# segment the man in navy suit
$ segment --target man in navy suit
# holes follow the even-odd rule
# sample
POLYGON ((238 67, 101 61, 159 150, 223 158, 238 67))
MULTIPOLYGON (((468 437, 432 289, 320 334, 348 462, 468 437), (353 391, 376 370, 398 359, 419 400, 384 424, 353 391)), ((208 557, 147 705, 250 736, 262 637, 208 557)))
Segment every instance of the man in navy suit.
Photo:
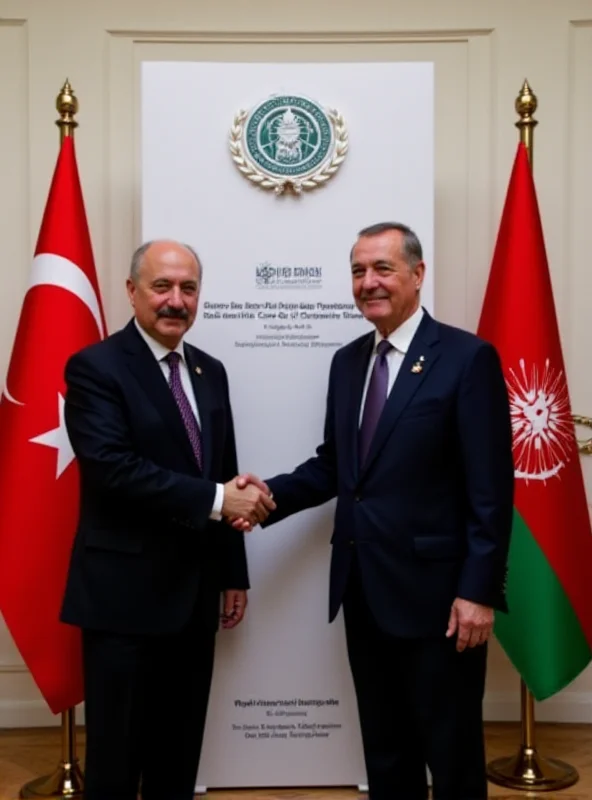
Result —
POLYGON ((141 781, 143 800, 189 800, 193 797, 207 709, 222 591, 224 628, 232 628, 242 619, 247 601, 248 573, 242 534, 223 521, 240 514, 254 524, 263 520, 274 504, 255 484, 240 490, 236 484, 237 460, 226 370, 220 362, 182 340, 196 317, 202 268, 193 249, 168 240, 144 244, 134 254, 127 286, 135 318, 122 330, 73 356, 66 367, 66 425, 80 469, 80 513, 63 606, 62 621, 82 628, 85 687, 86 735, 86 800, 136 800, 141 781))
POLYGON ((343 605, 348 652, 357 698, 371 800, 425 800, 428 796, 426 765, 431 769, 434 800, 485 800, 487 793, 482 716, 487 650, 496 608, 505 610, 504 583, 513 509, 513 462, 509 404, 498 354, 491 345, 467 332, 435 321, 419 304, 425 269, 420 241, 406 225, 383 222, 361 231, 351 253, 353 293, 358 309, 377 329, 337 351, 330 370, 324 439, 315 456, 290 473, 267 480, 277 506, 264 525, 337 497, 332 547, 330 583, 330 621, 343 605))

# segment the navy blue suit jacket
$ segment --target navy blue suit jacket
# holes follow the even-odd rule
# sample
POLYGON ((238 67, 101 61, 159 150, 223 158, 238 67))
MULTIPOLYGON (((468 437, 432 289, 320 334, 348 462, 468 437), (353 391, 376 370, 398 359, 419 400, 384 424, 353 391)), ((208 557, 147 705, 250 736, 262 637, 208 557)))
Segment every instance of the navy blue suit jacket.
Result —
POLYGON ((363 389, 375 333, 366 334, 336 352, 330 371, 324 439, 315 456, 290 473, 268 480, 278 507, 265 524, 271 524, 298 511, 337 498, 332 547, 330 586, 330 620, 337 615, 343 596, 354 551, 357 557, 366 597, 377 622, 386 632, 402 637, 441 636, 446 630, 451 606, 456 596, 505 610, 505 576, 513 509, 513 462, 509 402, 497 350, 468 332, 437 322, 426 311, 403 362, 383 412, 365 465, 358 464, 358 425, 363 389), (421 373, 411 370, 423 355, 421 373))
POLYGON ((218 626, 221 590, 249 588, 243 535, 226 524, 209 520, 217 484, 231 480, 238 473, 233 423, 225 369, 219 361, 186 343, 185 354, 200 414, 203 444, 203 473, 199 470, 175 400, 157 361, 132 322, 121 331, 71 357, 67 365, 65 417, 70 440, 78 460, 80 475, 80 513, 62 612, 62 621, 83 627, 132 634, 172 633, 182 628, 197 608, 207 626, 218 626))

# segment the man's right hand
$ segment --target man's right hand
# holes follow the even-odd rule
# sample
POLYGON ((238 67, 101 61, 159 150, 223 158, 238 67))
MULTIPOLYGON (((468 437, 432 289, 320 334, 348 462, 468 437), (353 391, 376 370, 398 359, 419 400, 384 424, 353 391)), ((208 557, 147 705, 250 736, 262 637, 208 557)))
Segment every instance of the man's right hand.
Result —
POLYGON ((257 480, 247 483, 238 477, 224 485, 224 499, 222 509, 222 514, 227 520, 232 521, 239 519, 251 527, 264 521, 272 510, 277 507, 269 495, 266 485, 257 480))

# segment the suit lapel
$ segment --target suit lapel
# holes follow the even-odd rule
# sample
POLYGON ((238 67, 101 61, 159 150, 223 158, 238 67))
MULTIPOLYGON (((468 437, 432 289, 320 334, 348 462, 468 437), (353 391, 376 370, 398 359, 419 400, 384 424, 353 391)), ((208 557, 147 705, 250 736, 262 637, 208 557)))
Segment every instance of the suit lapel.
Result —
POLYGON ((207 374, 200 363, 199 351, 185 344, 184 348, 185 356, 201 422, 203 473, 205 477, 209 476, 212 462, 212 449, 213 445, 212 434, 212 418, 211 414, 212 404, 211 384, 212 376, 207 374))
POLYGON ((135 376, 149 399, 156 408, 164 422, 180 444, 190 461, 195 465, 195 459, 187 433, 173 395, 160 366, 152 353, 137 331, 133 321, 124 330, 124 338, 128 367, 135 376))
POLYGON ((388 398, 381 416, 364 465, 361 470, 361 474, 365 473, 379 453, 396 425, 402 413, 412 400, 417 391, 426 380, 433 366, 440 356, 437 324, 424 310, 424 316, 407 352, 402 362, 394 384, 388 398), (413 368, 418 364, 422 369, 413 368))
POLYGON ((359 465, 359 422, 362 398, 369 363, 375 340, 375 335, 373 331, 362 340, 353 355, 350 367, 351 371, 345 378, 349 385, 349 409, 346 417, 349 426, 348 435, 351 457, 348 462, 353 466, 355 480, 357 480, 359 465))

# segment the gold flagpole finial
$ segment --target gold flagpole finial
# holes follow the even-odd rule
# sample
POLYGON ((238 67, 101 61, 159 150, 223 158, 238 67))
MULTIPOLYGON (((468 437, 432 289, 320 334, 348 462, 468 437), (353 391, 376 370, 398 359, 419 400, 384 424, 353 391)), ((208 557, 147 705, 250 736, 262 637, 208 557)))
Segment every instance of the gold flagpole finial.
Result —
MULTIPOLYGON (((522 117, 530 117, 537 110, 538 104, 538 100, 536 96, 532 91, 527 79, 525 79, 520 92, 516 100, 515 105, 517 113, 522 117)), ((537 124, 535 120, 535 125, 537 124)))
POLYGON ((79 108, 78 100, 72 88, 67 78, 56 100, 56 108, 61 118, 55 122, 60 130, 60 145, 66 136, 74 136, 74 129, 79 125, 74 118, 79 108))
POLYGON ((527 80, 524 80, 521 90, 515 101, 515 109, 520 118, 515 124, 520 132, 520 140, 526 147, 531 168, 533 159, 533 140, 534 128, 538 125, 538 121, 533 118, 538 106, 537 96, 533 93, 527 80))

